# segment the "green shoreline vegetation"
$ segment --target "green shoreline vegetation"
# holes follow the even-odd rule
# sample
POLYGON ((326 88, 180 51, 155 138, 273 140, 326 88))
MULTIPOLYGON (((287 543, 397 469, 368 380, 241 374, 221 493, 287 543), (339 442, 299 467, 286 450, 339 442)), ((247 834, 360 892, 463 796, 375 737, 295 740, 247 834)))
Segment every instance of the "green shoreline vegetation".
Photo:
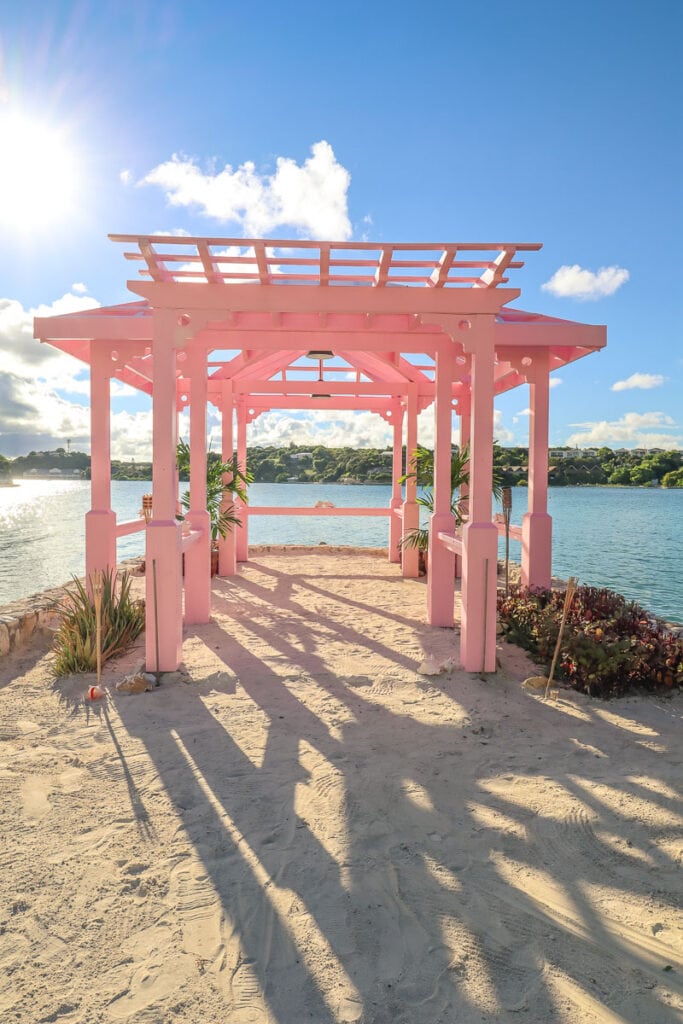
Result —
MULTIPOLYGON (((392 452, 390 448, 335 448, 290 445, 286 447, 251 447, 248 452, 248 465, 255 482, 282 483, 286 482, 309 483, 388 484, 392 482, 392 452)), ((548 481, 550 486, 622 486, 683 488, 683 452, 637 449, 632 450, 601 447, 584 449, 556 448, 550 449, 548 481)), ((28 455, 11 458, 0 455, 0 483, 17 478, 44 477, 90 479, 90 456, 86 453, 58 448, 53 451, 32 451, 28 455)), ((494 463, 501 486, 526 486, 528 482, 528 449, 521 447, 506 447, 496 444, 494 448, 494 463)), ((112 480, 151 480, 151 463, 132 460, 112 460, 112 480)), ((209 460, 220 460, 218 453, 209 452, 209 460)))

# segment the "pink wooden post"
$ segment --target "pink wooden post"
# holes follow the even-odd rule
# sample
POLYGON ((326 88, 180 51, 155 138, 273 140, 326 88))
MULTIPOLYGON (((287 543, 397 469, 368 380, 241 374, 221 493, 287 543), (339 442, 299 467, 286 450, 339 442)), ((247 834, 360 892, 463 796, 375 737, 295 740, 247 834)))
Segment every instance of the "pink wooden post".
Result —
POLYGON ((530 386, 529 451, 528 511, 522 518, 522 584, 527 587, 549 588, 551 584, 552 566, 552 520, 547 511, 549 402, 549 383, 548 350, 534 352, 532 365, 523 368, 530 386))
MULTIPOLYGON (((470 444, 470 437, 471 397, 470 393, 460 395, 457 405, 457 411, 459 418, 459 448, 462 453, 470 444)), ((466 498, 469 493, 469 484, 463 483, 460 489, 460 498, 466 498)))
POLYGON ((95 570, 114 570, 117 564, 116 551, 116 517, 111 507, 110 418, 110 378, 112 366, 110 349, 97 340, 90 340, 91 379, 90 384, 91 397, 90 408, 91 430, 91 509, 85 516, 86 550, 86 574, 88 590, 90 591, 90 577, 95 570))
MULTIPOLYGON (((412 459, 417 446, 417 393, 415 385, 411 384, 407 389, 406 448, 405 473, 411 473, 414 468, 412 459)), ((404 539, 409 531, 419 527, 419 507, 416 502, 417 488, 415 478, 410 476, 405 483, 405 499, 403 505, 402 535, 404 539)), ((419 574, 419 553, 416 548, 403 546, 401 555, 402 575, 409 578, 417 578, 419 574)))
MULTIPOLYGON (((236 531, 236 556, 238 562, 248 561, 248 528, 249 524, 248 509, 242 502, 236 501, 236 508, 242 524, 236 531)), ((244 472, 246 467, 247 451, 247 409, 243 401, 237 408, 237 452, 239 468, 244 472)))
MULTIPOLYGON (((221 413, 222 419, 222 461, 227 461, 233 457, 233 418, 234 410, 232 388, 232 381, 223 381, 222 386, 221 413)), ((218 572, 220 576, 234 576, 236 572, 236 527, 232 527, 225 538, 219 539, 219 563, 218 572)), ((223 501, 226 506, 233 502, 229 493, 223 501)))
MULTIPOLYGON (((459 396, 457 403, 457 412, 459 419, 459 448, 461 453, 470 447, 470 436, 471 396, 469 390, 459 396)), ((462 514, 466 514, 469 486, 466 482, 460 485, 459 496, 464 510, 462 514)), ((462 576, 462 555, 456 555, 456 562, 455 573, 458 578, 462 576)))
POLYGON ((469 518, 463 530, 463 562, 461 628, 461 661, 466 671, 495 671, 496 643, 497 530, 492 521, 491 507, 492 493, 494 386, 494 317, 490 315, 473 315, 468 318, 472 328, 463 331, 463 344, 472 354, 472 403, 470 425, 470 465, 469 518))
MULTIPOLYGON (((403 475, 402 460, 403 411, 394 406, 393 418, 392 494, 390 504, 392 511, 400 508, 402 503, 402 493, 399 478, 403 475)), ((401 554, 399 545, 402 533, 402 523, 400 518, 393 513, 389 518, 389 561, 396 563, 401 562, 401 554)))
POLYGON ((436 359, 435 384, 434 513, 430 516, 428 577, 428 620, 431 625, 449 627, 454 625, 454 555, 438 538, 439 532, 453 534, 455 522, 451 510, 452 387, 452 381, 454 365, 453 354, 451 350, 438 352, 436 359))
POLYGON ((176 356, 174 342, 176 315, 171 311, 154 311, 153 326, 154 388, 153 399, 153 518, 146 531, 146 665, 149 670, 171 671, 177 669, 182 657, 182 585, 181 562, 181 527, 175 518, 177 496, 175 443, 176 439, 176 356), (155 624, 158 624, 158 664, 156 656, 155 624))
POLYGON ((206 471, 207 467, 206 436, 207 381, 206 368, 206 349, 196 347, 189 355, 189 370, 191 377, 190 404, 190 510, 186 517, 192 530, 201 531, 201 536, 185 550, 185 620, 187 624, 204 623, 210 621, 211 593, 210 560, 211 538, 210 516, 206 508, 207 490, 206 471))

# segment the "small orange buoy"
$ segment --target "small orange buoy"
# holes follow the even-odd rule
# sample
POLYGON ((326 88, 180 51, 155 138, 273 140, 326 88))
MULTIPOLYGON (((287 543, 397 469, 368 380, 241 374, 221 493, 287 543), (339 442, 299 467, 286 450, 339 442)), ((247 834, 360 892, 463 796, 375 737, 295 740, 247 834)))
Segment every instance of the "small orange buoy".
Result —
POLYGON ((103 698, 106 692, 97 686, 90 686, 88 692, 88 696, 91 701, 94 701, 103 698))

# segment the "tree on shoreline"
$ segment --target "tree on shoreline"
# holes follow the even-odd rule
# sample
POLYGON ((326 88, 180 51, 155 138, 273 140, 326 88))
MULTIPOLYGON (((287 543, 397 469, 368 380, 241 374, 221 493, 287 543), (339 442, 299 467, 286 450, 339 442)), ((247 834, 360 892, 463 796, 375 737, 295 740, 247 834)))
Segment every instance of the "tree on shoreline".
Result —
MULTIPOLYGON (((248 464, 256 482, 284 482, 389 484, 392 478, 392 449, 290 445, 284 446, 251 446, 248 451, 248 464)), ((660 486, 671 488, 682 487, 683 453, 676 451, 614 450, 604 447, 594 449, 552 449, 548 480, 550 486, 660 486)), ((90 478, 90 456, 86 453, 59 448, 49 452, 33 452, 11 459, 0 454, 0 476, 46 475, 57 469, 61 476, 90 478)), ((503 447, 497 444, 494 448, 494 467, 501 486, 525 486, 528 482, 528 449, 521 447, 503 447)), ((112 480, 152 480, 151 463, 132 460, 112 460, 112 480)), ((218 453, 210 453, 209 458, 219 459, 218 453)))

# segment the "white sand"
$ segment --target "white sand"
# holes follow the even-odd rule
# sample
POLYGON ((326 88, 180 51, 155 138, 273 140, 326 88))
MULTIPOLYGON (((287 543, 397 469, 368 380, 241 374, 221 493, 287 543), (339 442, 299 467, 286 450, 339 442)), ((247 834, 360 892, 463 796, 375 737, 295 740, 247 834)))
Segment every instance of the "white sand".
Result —
MULTIPOLYGON (((504 669, 488 679, 453 671, 427 678, 415 671, 427 654, 439 661, 457 653, 457 633, 425 626, 425 582, 401 580, 396 568, 379 557, 323 552, 310 555, 259 554, 233 581, 216 581, 212 624, 188 628, 185 649, 188 678, 138 696, 114 695, 99 705, 82 700, 89 678, 50 681, 45 652, 34 649, 4 659, 0 693, 0 769, 3 791, 0 860, 0 1019, 4 1022, 179 1024, 424 1024, 514 1022, 666 1024, 681 1019, 683 957, 677 905, 681 872, 680 812, 681 698, 636 698, 605 704, 565 691, 554 705, 521 691, 520 680, 536 671, 514 648, 500 650, 504 669)), ((104 672, 110 686, 140 660, 140 649, 104 672)))

